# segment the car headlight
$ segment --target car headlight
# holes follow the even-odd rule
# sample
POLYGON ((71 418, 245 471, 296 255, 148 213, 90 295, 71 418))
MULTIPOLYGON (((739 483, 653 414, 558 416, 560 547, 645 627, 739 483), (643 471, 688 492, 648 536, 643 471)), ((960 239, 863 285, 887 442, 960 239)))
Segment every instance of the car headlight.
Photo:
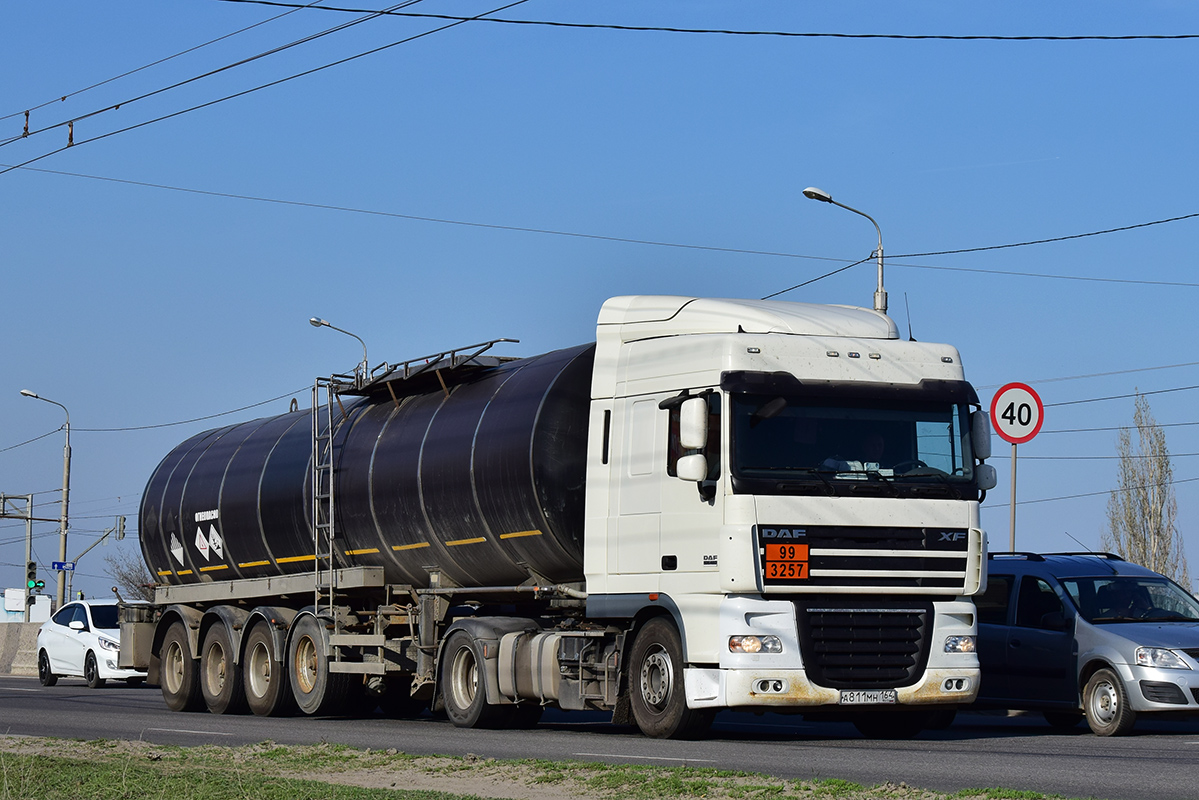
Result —
POLYGON ((1139 666, 1175 669, 1191 669, 1184 660, 1172 650, 1164 648, 1150 647, 1138 647, 1135 652, 1135 662, 1139 666))
POLYGON ((101 649, 115 652, 119 650, 119 642, 103 637, 98 637, 98 642, 101 649))
POLYGON ((755 636, 730 636, 729 641, 729 651, 736 653, 766 653, 777 654, 783 651, 781 640, 778 636, 755 636))
POLYGON ((957 636, 950 636, 946 638, 944 646, 944 652, 949 653, 976 653, 976 637, 972 635, 959 635, 957 636))

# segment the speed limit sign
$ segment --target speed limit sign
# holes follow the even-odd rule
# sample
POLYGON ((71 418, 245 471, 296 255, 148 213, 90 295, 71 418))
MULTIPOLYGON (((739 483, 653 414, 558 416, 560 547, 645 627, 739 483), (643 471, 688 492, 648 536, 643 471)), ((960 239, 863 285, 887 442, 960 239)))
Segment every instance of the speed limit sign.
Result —
POLYGON ((1044 406, 1038 394, 1030 387, 1022 383, 1009 383, 1002 387, 993 397, 990 409, 991 421, 998 435, 1006 441, 1015 445, 1028 442, 1036 436, 1042 426, 1044 414, 1044 406))

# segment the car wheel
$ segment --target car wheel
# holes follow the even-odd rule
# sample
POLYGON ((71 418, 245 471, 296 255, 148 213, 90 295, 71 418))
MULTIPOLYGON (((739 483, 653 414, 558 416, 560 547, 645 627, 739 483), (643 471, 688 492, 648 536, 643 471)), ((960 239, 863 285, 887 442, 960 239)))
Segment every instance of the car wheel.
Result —
POLYGON ((691 709, 687 707, 683 676, 683 657, 680 638, 673 622, 664 617, 657 617, 648 621, 637 634, 630 653, 628 687, 633 718, 644 735, 656 738, 687 739, 701 736, 710 725, 715 714, 714 709, 691 709))
POLYGON ((1084 719, 1084 715, 1079 713, 1071 712, 1064 712, 1044 711, 1043 715, 1048 724, 1057 729, 1066 730, 1074 728, 1084 719))
POLYGON ((1124 735, 1131 731, 1136 722, 1136 711, 1129 705, 1127 693, 1120 679, 1111 669, 1099 669, 1087 682, 1084 693, 1084 711, 1089 726, 1096 735, 1103 736, 1124 735))
POLYGON ((105 685, 105 679, 99 676, 98 665, 94 653, 89 651, 85 658, 84 673, 84 677, 89 688, 96 689, 105 685))
POLYGON ((45 687, 52 687, 58 682, 58 676, 52 672, 51 664, 48 655, 45 650, 39 651, 38 664, 38 675, 41 685, 45 687))

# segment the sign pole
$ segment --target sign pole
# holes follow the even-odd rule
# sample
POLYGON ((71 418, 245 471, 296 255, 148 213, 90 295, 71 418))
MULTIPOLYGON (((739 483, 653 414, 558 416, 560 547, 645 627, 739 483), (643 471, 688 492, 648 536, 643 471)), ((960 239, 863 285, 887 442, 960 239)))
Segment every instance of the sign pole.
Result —
POLYGON ((1010 508, 1010 544, 1009 548, 1010 552, 1016 552, 1016 487, 1017 465, 1017 444, 1012 442, 1011 449, 1011 485, 1010 508))

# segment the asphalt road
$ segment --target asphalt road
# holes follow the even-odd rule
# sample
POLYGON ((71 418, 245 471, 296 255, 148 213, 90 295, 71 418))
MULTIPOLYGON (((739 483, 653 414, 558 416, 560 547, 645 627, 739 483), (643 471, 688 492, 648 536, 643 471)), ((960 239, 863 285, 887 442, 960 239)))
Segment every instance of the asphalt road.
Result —
POLYGON ((43 689, 34 678, 0 676, 0 734, 85 738, 139 739, 172 745, 243 745, 269 740, 285 744, 340 743, 359 748, 396 749, 415 754, 475 755, 500 759, 532 757, 668 765, 689 765, 760 772, 788 778, 841 778, 868 785, 890 781, 943 791, 982 787, 1004 787, 1102 800, 1180 800, 1199 797, 1199 721, 1141 721, 1133 735, 1119 738, 1096 738, 1083 726, 1067 734, 1053 730, 1036 715, 1014 717, 961 713, 952 727, 903 742, 866 741, 849 725, 774 715, 721 714, 708 738, 697 743, 648 740, 630 728, 611 726, 598 714, 548 712, 541 725, 533 731, 458 730, 446 721, 426 716, 418 720, 274 718, 171 713, 156 688, 128 688, 120 684, 90 691, 81 680, 61 679, 57 686, 43 689))

